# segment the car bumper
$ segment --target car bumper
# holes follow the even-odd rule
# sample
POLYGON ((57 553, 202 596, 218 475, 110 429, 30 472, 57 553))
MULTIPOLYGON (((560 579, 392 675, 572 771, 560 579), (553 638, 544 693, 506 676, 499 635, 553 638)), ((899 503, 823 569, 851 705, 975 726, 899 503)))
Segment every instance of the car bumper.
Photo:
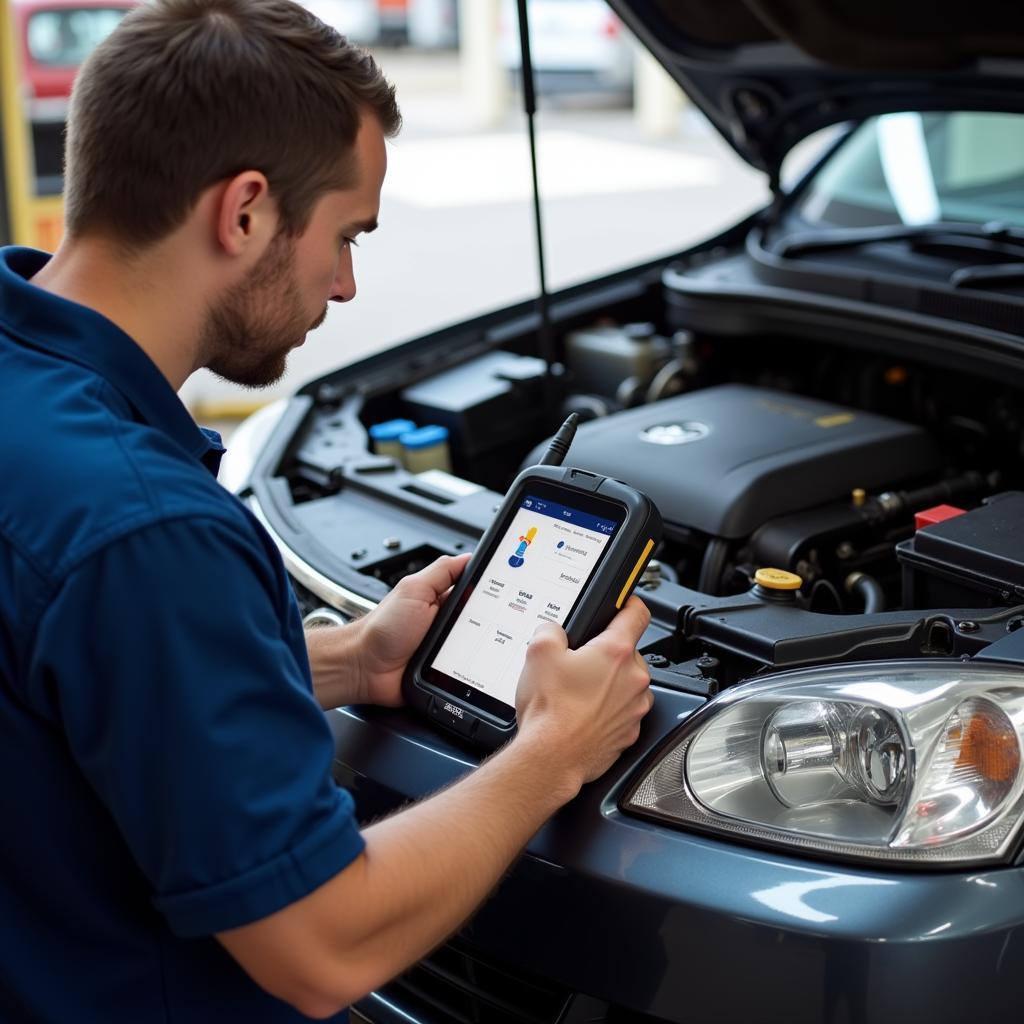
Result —
MULTIPOLYGON (((734 844, 627 817, 616 808, 617 797, 640 757, 626 757, 603 779, 588 787, 534 837, 523 856, 459 936, 460 945, 489 966, 551 983, 553 992, 563 991, 570 1011, 574 999, 609 1008, 609 1020, 638 1020, 637 1013, 673 1022, 784 1020, 788 1022, 927 1020, 938 1023, 1015 1016, 1024 958, 1024 871, 1014 867, 987 868, 973 872, 895 872, 827 864, 734 844)), ((354 793, 361 817, 370 819, 454 781, 473 766, 474 756, 451 745, 406 713, 346 708, 330 716, 337 744, 336 777, 354 793)), ((399 982, 361 1003, 358 1009, 372 1021, 538 1020, 544 1017, 479 1015, 410 997, 399 982)), ((644 752, 696 706, 699 699, 660 690, 637 749, 644 752)))

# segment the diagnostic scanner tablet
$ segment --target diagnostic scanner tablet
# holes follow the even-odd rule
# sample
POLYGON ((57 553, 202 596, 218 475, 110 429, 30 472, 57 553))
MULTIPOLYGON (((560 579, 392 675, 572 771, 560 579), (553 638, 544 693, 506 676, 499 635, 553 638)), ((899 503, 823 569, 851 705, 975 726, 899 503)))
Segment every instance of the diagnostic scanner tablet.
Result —
POLYGON ((426 713, 433 722, 491 749, 508 740, 515 729, 515 696, 529 641, 538 625, 546 621, 565 627, 570 647, 576 648, 603 630, 630 595, 661 535, 661 518, 648 497, 617 481, 578 469, 536 465, 520 474, 409 667, 402 683, 406 703, 426 713))

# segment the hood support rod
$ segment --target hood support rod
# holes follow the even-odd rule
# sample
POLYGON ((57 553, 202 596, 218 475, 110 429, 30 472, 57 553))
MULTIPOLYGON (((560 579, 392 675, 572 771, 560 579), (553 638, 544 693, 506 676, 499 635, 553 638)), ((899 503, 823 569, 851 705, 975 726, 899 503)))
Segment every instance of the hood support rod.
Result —
POLYGON ((549 298, 547 286, 541 207, 537 166, 537 153, 535 124, 536 102, 535 79, 530 48, 527 0, 517 0, 518 17, 521 52, 521 70, 523 101, 527 120, 530 150, 535 230, 537 245, 539 280, 538 311, 540 319, 538 334, 540 354, 546 365, 544 394, 545 420, 555 422, 555 368, 557 361, 551 322, 549 298))

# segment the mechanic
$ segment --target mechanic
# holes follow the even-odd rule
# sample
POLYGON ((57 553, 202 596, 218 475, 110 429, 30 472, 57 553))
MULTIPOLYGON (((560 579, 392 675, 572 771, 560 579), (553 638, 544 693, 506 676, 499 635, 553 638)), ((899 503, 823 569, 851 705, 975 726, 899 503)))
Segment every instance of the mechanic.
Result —
POLYGON ((0 920, 0 1020, 258 1022, 347 1016, 343 1008, 415 962, 465 921, 543 822, 633 743, 652 699, 637 644, 650 616, 635 597, 601 636, 575 652, 555 625, 541 626, 530 647, 518 695, 518 737, 457 785, 360 832, 350 796, 330 778, 334 744, 322 709, 350 703, 400 704, 400 674, 467 560, 447 557, 401 582, 376 610, 355 624, 304 635, 286 573, 270 539, 243 505, 214 481, 222 446, 195 426, 174 392, 200 366, 253 388, 279 379, 289 351, 325 316, 327 302, 353 299, 352 245, 376 226, 388 138, 400 127, 394 92, 371 59, 289 0, 154 0, 131 13, 85 64, 76 84, 68 124, 65 239, 53 258, 27 249, 0 249, 0 681, 0 920))

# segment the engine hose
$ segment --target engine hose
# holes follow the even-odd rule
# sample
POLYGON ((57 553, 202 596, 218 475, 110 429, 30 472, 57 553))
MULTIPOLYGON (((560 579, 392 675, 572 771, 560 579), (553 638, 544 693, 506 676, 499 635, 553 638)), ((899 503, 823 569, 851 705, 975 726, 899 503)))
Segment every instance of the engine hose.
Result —
POLYGON ((933 485, 910 491, 887 491, 872 498, 864 507, 864 515, 870 520, 886 520, 937 504, 955 500, 962 495, 975 493, 984 489, 989 483, 983 475, 975 471, 969 471, 957 476, 933 485))
POLYGON ((830 614, 840 614, 843 609, 843 603, 838 590, 832 582, 824 579, 819 579, 812 584, 808 605, 808 610, 816 612, 830 614))
POLYGON ((713 538, 708 543, 701 566, 697 589, 703 593, 717 596, 729 551, 728 543, 720 538, 713 538))
POLYGON ((961 495, 980 491, 986 484, 981 472, 969 471, 958 476, 931 486, 912 491, 902 491, 898 494, 908 509, 916 509, 937 503, 956 499, 961 495))
POLYGON ((845 589, 851 594, 859 597, 863 602, 863 611, 866 615, 884 611, 886 607, 886 601, 883 589, 875 578, 859 572, 853 572, 847 577, 844 583, 845 589))

